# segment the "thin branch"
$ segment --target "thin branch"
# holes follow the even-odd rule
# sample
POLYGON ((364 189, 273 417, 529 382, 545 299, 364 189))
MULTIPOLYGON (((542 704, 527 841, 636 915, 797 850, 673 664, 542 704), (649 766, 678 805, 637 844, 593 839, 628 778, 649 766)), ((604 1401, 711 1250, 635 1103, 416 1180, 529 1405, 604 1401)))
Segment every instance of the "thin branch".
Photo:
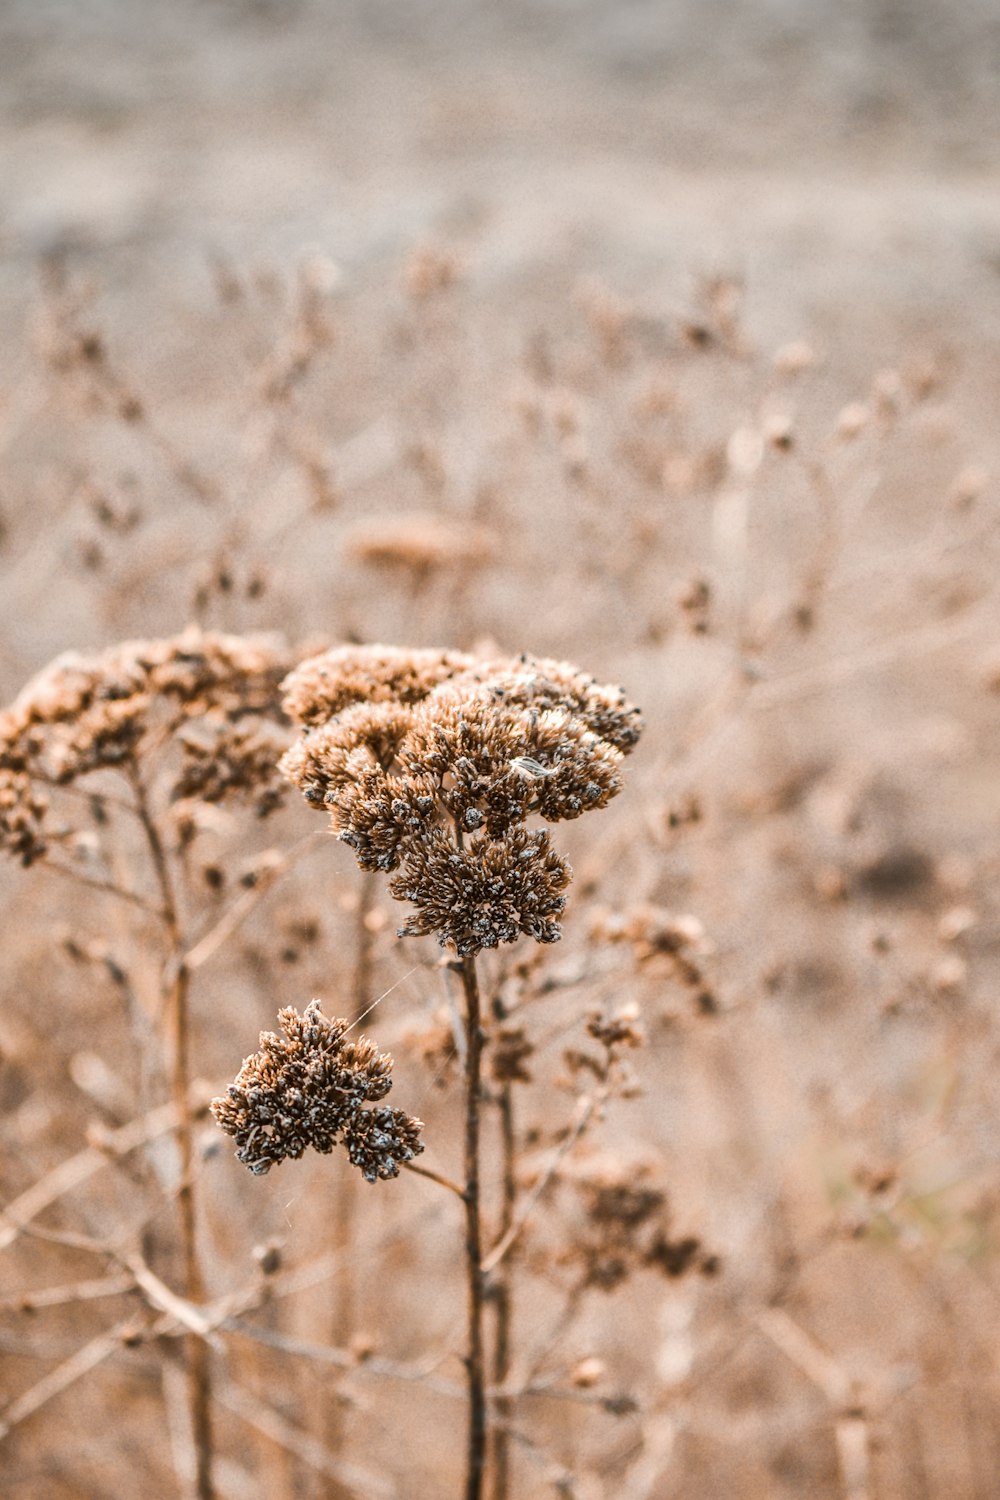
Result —
POLYGON ((622 1416, 621 1403, 628 1403, 629 1414, 637 1414, 638 1406, 628 1394, 584 1389, 579 1387, 559 1383, 565 1376, 561 1375, 550 1383, 537 1381, 521 1387, 511 1387, 490 1394, 496 1399, 504 1397, 509 1400, 518 1400, 531 1397, 553 1399, 603 1409, 616 1416, 622 1416))
POLYGON ((179 1494, 187 1498, 193 1490, 197 1471, 197 1460, 191 1433, 186 1371, 181 1363, 171 1358, 161 1360, 161 1382, 167 1438, 179 1494))
POLYGON ((190 1332, 218 1346, 218 1340, 212 1339, 213 1323, 206 1311, 174 1293, 151 1269, 138 1254, 116 1257, 131 1273, 135 1284, 143 1294, 149 1304, 157 1311, 166 1313, 190 1332))
MULTIPOLYGON (((371 1247, 348 1258, 338 1249, 321 1255, 299 1267, 264 1278, 256 1279, 253 1283, 194 1310, 197 1315, 203 1315, 203 1324, 194 1327, 189 1316, 182 1323, 169 1314, 158 1321, 156 1336, 175 1337, 182 1329, 208 1341, 218 1328, 224 1330, 231 1324, 235 1327, 244 1314, 314 1287, 344 1272, 346 1259, 363 1259, 368 1263, 372 1249, 389 1245, 414 1233, 417 1227, 433 1221, 437 1213, 433 1209, 408 1222, 405 1227, 397 1226, 377 1238, 371 1247)), ((111 1248, 94 1244, 92 1248, 123 1265, 128 1263, 111 1248)), ((240 1324, 242 1331, 249 1332, 253 1325, 240 1324)))
MULTIPOLYGON (((124 1156, 175 1129, 179 1120, 176 1104, 170 1102, 106 1134, 99 1146, 89 1146, 58 1165, 0 1211, 0 1251, 12 1244, 35 1217, 67 1193, 80 1186, 115 1159, 124 1156)), ((204 1083, 195 1083, 189 1089, 189 1104, 200 1113, 211 1096, 204 1083)))
POLYGON ((304 1358, 345 1370, 357 1371, 378 1378, 386 1378, 411 1383, 418 1383, 438 1394, 459 1398, 465 1394, 464 1387, 456 1381, 444 1381, 432 1373, 441 1361, 435 1360, 431 1365, 407 1365, 374 1356, 359 1359, 357 1354, 347 1349, 313 1344, 294 1339, 244 1321, 236 1316, 222 1320, 217 1326, 220 1331, 243 1336, 296 1358, 304 1358))
POLYGON ((781 1308, 771 1307, 760 1312, 756 1319, 757 1325, 786 1356, 794 1364, 821 1390, 828 1401, 835 1406, 845 1405, 850 1399, 852 1387, 847 1375, 833 1358, 781 1308))
POLYGON ((89 888, 109 894, 137 906, 162 921, 165 915, 164 911, 136 892, 121 886, 117 882, 89 875, 80 869, 55 861, 50 858, 44 858, 38 862, 41 869, 68 877, 89 888))
POLYGON ((100 802, 104 806, 108 806, 134 815, 136 810, 133 802, 97 787, 86 785, 90 776, 106 774, 109 768, 101 767, 80 773, 75 784, 62 782, 57 778, 46 774, 37 767, 33 767, 31 774, 34 781, 58 791, 60 795, 88 803, 100 802))
POLYGON ((34 1312, 42 1309, 126 1294, 134 1290, 135 1281, 131 1275, 118 1275, 87 1280, 60 1286, 51 1287, 7 1298, 0 1302, 0 1307, 12 1310, 34 1312))
MULTIPOLYGON (((375 932, 374 925, 369 919, 373 909, 378 877, 372 872, 361 872, 357 890, 357 903, 354 913, 353 958, 348 1019, 351 1025, 362 1017, 371 998, 375 932)), ((348 1345, 356 1324, 358 1292, 355 1262, 348 1256, 344 1273, 339 1279, 330 1302, 329 1338, 337 1345, 348 1345)), ((344 1182, 332 1205, 332 1244, 345 1250, 356 1241, 359 1184, 353 1178, 344 1182)), ((339 1402, 323 1402, 319 1435, 334 1451, 342 1445, 344 1431, 344 1411, 339 1402)), ((433 1179, 437 1175, 425 1166, 420 1173, 433 1179)), ((329 1500, 341 1500, 340 1494, 333 1494, 329 1500)))
POLYGON ((974 636, 977 630, 991 626, 996 612, 996 601, 987 597, 977 605, 953 619, 934 622, 862 647, 857 651, 782 675, 758 681, 752 686, 749 702, 753 709, 765 709, 835 686, 867 671, 894 664, 907 657, 941 649, 974 636))
POLYGON ((869 1424, 863 1410, 845 1412, 837 1421, 835 1427, 835 1437, 839 1464, 844 1486, 844 1500, 869 1500, 870 1492, 869 1482, 871 1469, 869 1424))
POLYGON ((257 904, 271 889, 275 883, 295 862, 329 836, 323 830, 308 834, 271 865, 261 871, 254 885, 243 893, 209 930, 179 959, 179 963, 188 973, 192 973, 209 961, 239 927, 257 904))
POLYGON ((536 1347, 529 1363, 525 1380, 526 1386, 534 1387, 541 1378, 540 1374, 553 1351, 565 1338, 577 1319, 589 1288, 584 1280, 577 1280, 569 1290, 555 1320, 543 1339, 536 1347))
MULTIPOLYGON (((495 1332, 492 1373, 494 1386, 501 1390, 511 1374, 513 1295, 511 1257, 500 1264, 489 1288, 494 1310, 495 1332)), ((511 1230, 516 1208, 516 1135, 514 1117, 514 1092, 510 1081, 500 1086, 497 1099, 500 1129, 502 1169, 502 1213, 500 1225, 501 1238, 511 1230)), ((502 1395, 497 1397, 493 1449, 492 1500, 507 1500, 510 1478, 510 1444, 509 1431, 514 1415, 514 1405, 510 1399, 502 1395)))
POLYGON ((113 1329, 95 1337, 8 1406, 0 1418, 0 1441, 7 1437, 13 1429, 35 1414, 39 1409, 78 1381, 121 1347, 123 1337, 129 1325, 124 1322, 113 1329))
MULTIPOLYGON (((180 1177, 176 1197, 184 1265, 184 1289, 189 1303, 202 1302, 205 1292, 197 1242, 197 1223, 193 1181, 194 1149, 192 1116, 189 1103, 189 1049, 190 1037, 189 990, 190 972, 184 962, 185 945, 181 927, 181 914, 167 855, 138 765, 130 761, 128 769, 138 816, 145 834, 164 911, 164 924, 170 952, 163 978, 172 1051, 171 1084, 177 1115, 177 1141, 180 1158, 180 1177)), ((211 1375, 208 1349, 203 1339, 192 1336, 186 1346, 192 1428, 197 1458, 196 1490, 199 1500, 216 1500, 212 1476, 213 1446, 211 1423, 211 1375)))
POLYGON ((467 1294, 467 1349, 465 1359, 468 1379, 469 1415, 467 1454, 466 1500, 481 1500, 486 1461, 487 1435, 487 1416, 485 1394, 485 1354, 483 1328, 484 1294, 484 1276, 480 1214, 480 1132, 482 1031, 480 995, 474 956, 466 956, 462 961, 461 973, 465 998, 465 1133, 464 1152, 466 1228, 465 1239, 467 1294))
POLYGON ((554 1176, 564 1158, 573 1148, 588 1126, 604 1096, 604 1090, 598 1090, 594 1095, 581 1097, 578 1106, 578 1117, 567 1135, 554 1151, 546 1169, 522 1202, 509 1228, 493 1248, 482 1263, 482 1271, 487 1274, 500 1264, 522 1233, 532 1212, 554 1176))
POLYGON ((465 1191, 457 1184, 448 1178, 427 1167, 411 1162, 402 1163, 406 1170, 410 1171, 417 1175, 424 1177, 442 1186, 457 1196, 464 1202, 465 1198, 465 1191))
POLYGON ((369 1470, 340 1459, 311 1435, 296 1426, 244 1387, 230 1381, 214 1392, 218 1403, 317 1472, 365 1497, 375 1497, 379 1500, 394 1500, 399 1493, 391 1482, 369 1470))
POLYGON ((867 1415, 860 1400, 856 1384, 841 1367, 783 1308, 771 1307, 758 1314, 756 1324, 776 1345, 823 1393, 836 1412, 835 1438, 845 1500, 869 1500, 870 1441, 867 1415))

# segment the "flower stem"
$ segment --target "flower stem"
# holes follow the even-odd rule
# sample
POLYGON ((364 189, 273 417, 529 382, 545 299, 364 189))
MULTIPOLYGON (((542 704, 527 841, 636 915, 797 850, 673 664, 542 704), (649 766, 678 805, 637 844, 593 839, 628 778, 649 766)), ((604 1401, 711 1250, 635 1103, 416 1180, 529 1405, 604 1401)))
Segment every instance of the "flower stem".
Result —
MULTIPOLYGON (((194 1161, 192 1115, 189 1098, 188 973, 181 965, 174 981, 170 1017, 173 1044, 172 1093, 179 1120, 180 1180, 177 1197, 184 1261, 184 1287, 187 1300, 198 1304, 204 1300, 205 1290, 197 1248, 193 1174, 194 1161)), ((191 1334, 186 1341, 187 1378, 196 1462, 196 1493, 199 1500, 214 1500, 215 1492, 212 1476, 213 1443, 211 1417, 211 1384, 208 1343, 191 1334)))
POLYGON ((483 1327, 484 1289, 480 1211, 480 1123, 482 1039, 480 994, 474 956, 468 955, 462 961, 461 972, 465 998, 466 1055, 465 1064, 465 1140, 464 1165, 465 1239, 468 1313, 466 1363, 469 1396, 467 1466, 465 1500, 482 1500, 487 1440, 487 1424, 485 1390, 485 1356, 483 1327))
POLYGON ((452 1192, 465 1202, 465 1190, 457 1184, 434 1170, 417 1164, 413 1162, 405 1162, 401 1165, 408 1171, 434 1182, 452 1192))
MULTIPOLYGON (((355 1326, 357 1302, 356 1263, 351 1252, 355 1237, 359 1185, 352 1176, 343 1182, 335 1200, 333 1229, 334 1243, 340 1248, 343 1258, 332 1308, 332 1338, 335 1345, 348 1348, 355 1326)), ((356 1025, 371 1001, 374 951, 374 934, 369 921, 376 894, 376 877, 370 872, 363 872, 358 889, 358 901, 355 918, 353 974, 351 984, 350 1022, 356 1025)), ((344 1407, 338 1400, 324 1400, 321 1435, 330 1451, 338 1452, 344 1443, 344 1407)), ((353 1492, 334 1481, 327 1500, 343 1500, 353 1492)))
MULTIPOLYGON (((197 1228, 193 1181, 194 1156, 192 1111, 189 1095, 189 976, 179 910, 165 848, 137 767, 132 768, 131 780, 136 800, 136 811, 145 834, 162 903, 163 921, 170 952, 168 957, 167 1016, 170 1037, 172 1097, 177 1114, 177 1135, 180 1169, 177 1204, 184 1270, 184 1296, 195 1305, 204 1300, 204 1284, 197 1246, 197 1228)), ((216 1500, 212 1475, 213 1443, 211 1416, 211 1379, 208 1344, 196 1335, 188 1335, 185 1348, 189 1406, 196 1463, 196 1493, 199 1500, 216 1500)))
MULTIPOLYGON (((495 1343, 493 1357, 493 1386, 499 1389, 504 1387, 510 1374, 511 1356, 512 1294, 511 1262, 507 1259, 499 1264, 493 1275, 490 1293, 495 1315, 495 1343)), ((500 1089, 497 1101, 500 1116, 503 1175, 502 1217, 500 1227, 501 1237, 509 1232, 513 1224, 516 1198, 515 1169, 516 1140, 513 1105, 513 1091, 510 1083, 504 1083, 500 1089)), ((510 1446, 508 1426, 512 1413, 512 1402, 506 1397, 499 1397, 496 1406, 498 1422, 493 1439, 492 1500, 507 1500, 510 1468, 510 1446)))

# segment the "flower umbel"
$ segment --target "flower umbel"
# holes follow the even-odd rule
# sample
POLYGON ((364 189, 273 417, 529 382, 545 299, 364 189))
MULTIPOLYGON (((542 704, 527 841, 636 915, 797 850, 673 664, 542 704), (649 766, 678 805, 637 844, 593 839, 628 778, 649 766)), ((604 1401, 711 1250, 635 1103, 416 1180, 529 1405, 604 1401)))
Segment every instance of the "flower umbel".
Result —
POLYGON ((526 827, 529 818, 555 823, 604 806, 621 788, 620 765, 640 737, 641 719, 620 688, 600 684, 569 664, 526 656, 483 660, 457 652, 411 651, 376 646, 340 648, 302 663, 286 680, 284 710, 303 727, 299 739, 285 755, 281 767, 314 807, 330 811, 334 830, 366 871, 396 872, 389 892, 417 907, 400 935, 432 933, 462 958, 527 935, 542 943, 556 941, 571 871, 542 829, 526 827))
POLYGON ((326 1155, 340 1142, 367 1182, 396 1177, 401 1167, 424 1149, 419 1137, 423 1122, 397 1110, 378 1105, 392 1088, 392 1059, 368 1039, 346 1040, 349 1024, 345 1019, 327 1019, 315 999, 302 1014, 290 1006, 278 1012, 283 1034, 261 1032, 259 1050, 246 1059, 226 1096, 214 1099, 210 1107, 219 1125, 237 1141, 237 1157, 254 1175, 263 1175, 284 1158, 300 1158, 309 1146, 326 1155))
POLYGON ((51 804, 53 791, 70 786, 103 771, 127 772, 161 749, 173 745, 181 763, 169 793, 170 801, 192 798, 214 803, 239 797, 254 802, 262 817, 280 804, 283 788, 274 763, 287 739, 278 708, 278 686, 292 659, 284 645, 268 637, 242 638, 190 629, 173 638, 129 641, 90 657, 68 652, 30 682, 12 705, 0 712, 0 848, 30 866, 67 840, 69 830, 60 825, 51 804))

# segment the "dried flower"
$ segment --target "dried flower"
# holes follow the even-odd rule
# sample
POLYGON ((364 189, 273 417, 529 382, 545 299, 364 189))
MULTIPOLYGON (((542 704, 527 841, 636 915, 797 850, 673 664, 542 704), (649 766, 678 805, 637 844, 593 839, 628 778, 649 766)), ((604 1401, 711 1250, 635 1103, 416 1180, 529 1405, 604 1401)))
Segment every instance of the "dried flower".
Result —
POLYGON ((436 829, 412 844, 400 873, 389 883, 392 896, 409 901, 418 909, 401 930, 401 936, 437 933, 442 944, 449 944, 462 956, 515 941, 522 934, 543 943, 559 940, 559 927, 553 919, 565 906, 562 890, 570 883, 569 867, 550 847, 547 833, 516 828, 503 839, 475 838, 468 849, 459 849, 443 831, 436 829))
POLYGON ((473 569, 487 563, 493 552, 493 542, 489 532, 471 523, 442 518, 433 514, 413 513, 393 520, 382 520, 378 524, 361 526, 352 533, 348 543, 351 554, 356 561, 371 567, 397 570, 410 576, 414 583, 419 583, 433 573, 450 569, 473 569))
POLYGON ((282 768, 314 807, 330 810, 334 828, 364 869, 397 872, 389 887, 394 897, 412 902, 416 909, 401 934, 436 933, 441 943, 464 956, 528 935, 541 943, 555 941, 571 871, 542 830, 524 827, 531 815, 554 823, 603 806, 620 790, 619 767, 640 736, 640 715, 618 688, 604 686, 569 664, 523 657, 479 660, 461 653, 399 650, 379 646, 335 650, 301 664, 286 681, 285 710, 303 725, 302 736, 283 758, 282 768))
POLYGON ((469 668, 474 660, 463 654, 446 651, 425 651, 373 646, 338 648, 308 659, 299 665, 284 682, 284 707, 289 716, 303 725, 322 724, 351 704, 384 702, 413 703, 421 700, 439 683, 469 668))
POLYGON ((251 799, 259 816, 264 817, 281 804, 286 788, 274 774, 276 764, 288 740, 275 724, 254 719, 234 723, 208 719, 198 722, 179 738, 185 761, 171 792, 174 801, 191 797, 207 803, 220 803, 238 794, 251 799))
POLYGON ((595 941, 605 943, 627 942, 631 945, 637 966, 650 977, 674 977, 691 992, 698 1010, 704 1014, 715 1014, 719 1003, 705 975, 700 960, 714 951, 699 919, 691 914, 675 913, 660 907, 640 904, 624 912, 601 914, 591 930, 595 941))
POLYGON ((260 1034, 260 1050, 246 1059, 226 1096, 213 1100, 210 1107, 221 1127, 237 1141, 237 1157, 257 1176, 285 1158, 299 1159, 309 1146, 326 1155, 340 1142, 367 1182, 396 1177, 400 1167, 424 1150, 419 1138, 422 1122, 398 1110, 376 1106, 390 1091, 393 1060, 368 1039, 346 1040, 350 1024, 344 1019, 327 1019, 314 999, 302 1015, 290 1006, 278 1012, 284 1038, 270 1031, 260 1034))
POLYGON ((171 639, 131 641, 90 657, 68 652, 30 682, 11 706, 0 714, 0 846, 29 864, 44 856, 54 835, 47 825, 47 788, 65 786, 92 772, 124 767, 144 754, 148 745, 176 737, 182 748, 182 765, 170 797, 219 801, 237 794, 254 795, 261 813, 278 804, 282 790, 274 765, 279 751, 278 686, 289 665, 289 652, 270 638, 248 639, 191 630, 171 639))
POLYGON ((502 1085, 516 1082, 531 1083, 532 1076, 527 1064, 536 1049, 523 1028, 509 1025, 501 1025, 492 1038, 490 1054, 490 1067, 493 1080, 502 1085))
POLYGON ((46 852, 47 844, 43 831, 43 824, 48 805, 47 800, 36 791, 29 776, 20 771, 0 770, 0 846, 29 866, 46 852))
POLYGON ((610 1053, 621 1047, 635 1048, 641 1046, 645 1039, 641 1024, 639 1006, 634 1002, 628 1002, 616 1012, 593 1011, 588 1018, 587 1027, 588 1034, 602 1044, 610 1053))
POLYGON ((646 1162, 624 1162, 601 1156, 563 1170, 575 1188, 577 1222, 572 1236, 572 1248, 562 1258, 578 1268, 581 1287, 610 1292, 638 1270, 651 1268, 672 1279, 694 1269, 707 1276, 718 1271, 718 1258, 706 1252, 700 1240, 694 1236, 670 1237, 670 1207, 667 1195, 653 1179, 650 1167, 646 1162))
POLYGON ((579 1091, 582 1075, 588 1075, 599 1082, 606 1091, 622 1098, 635 1098, 643 1091, 635 1072, 622 1053, 641 1047, 646 1040, 638 1005, 631 1001, 616 1010, 593 1010, 588 1015, 586 1029, 589 1036, 603 1048, 600 1054, 574 1047, 566 1049, 562 1055, 568 1071, 570 1085, 579 1091))

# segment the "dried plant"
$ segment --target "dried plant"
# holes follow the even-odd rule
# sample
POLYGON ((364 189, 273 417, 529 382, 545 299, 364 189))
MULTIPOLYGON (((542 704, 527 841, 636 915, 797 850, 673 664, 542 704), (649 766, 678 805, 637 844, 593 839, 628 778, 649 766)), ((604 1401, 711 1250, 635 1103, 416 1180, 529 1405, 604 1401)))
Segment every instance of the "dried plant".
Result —
POLYGON ((408 579, 415 593, 432 574, 459 569, 466 578, 490 561, 495 550, 492 537, 482 528, 453 521, 446 521, 432 514, 417 513, 358 528, 352 533, 349 543, 351 555, 360 564, 387 572, 396 572, 408 579))
MULTIPOLYGON (((330 812, 334 833, 351 848, 361 869, 390 873, 390 895, 415 907, 398 935, 434 935, 456 958, 465 993, 465 1236, 468 1314, 466 1362, 469 1392, 466 1500, 480 1500, 485 1479, 488 1437, 484 1311, 486 1294, 480 1197, 480 1123, 483 1018, 475 955, 526 936, 541 944, 556 941, 571 871, 551 844, 547 830, 527 826, 529 817, 555 823, 604 806, 620 789, 620 764, 639 739, 641 717, 619 688, 605 686, 568 664, 525 656, 484 660, 458 653, 347 647, 307 660, 286 680, 285 710, 303 726, 281 766, 313 807, 330 812)), ((511 1128, 509 1083, 524 1075, 525 1043, 519 1033, 506 1032, 496 1053, 495 1074, 500 1080, 508 1132, 511 1128)), ((499 1330, 495 1369, 502 1382, 509 1366, 506 1319, 499 1330)), ((506 1490, 505 1438, 497 1457, 497 1495, 506 1490)), ((512 1229, 513 1192, 509 1186, 499 1243, 512 1229)))
MULTIPOLYGON (((277 688, 291 661, 288 651, 273 638, 247 639, 191 629, 174 638, 128 642, 93 656, 66 654, 37 676, 0 717, 0 847, 26 866, 39 865, 142 908, 159 926, 163 950, 156 1006, 167 1022, 172 1096, 179 1149, 179 1175, 176 1191, 185 1298, 196 1304, 204 1298, 205 1286, 198 1245, 194 1181, 193 1114, 190 1096, 190 978, 197 961, 182 905, 177 862, 198 834, 198 808, 234 799, 252 803, 261 817, 276 809, 283 794, 274 759, 288 736, 280 721, 277 688), (122 820, 137 827, 147 860, 151 894, 122 874, 122 820)), ((200 1337, 188 1339, 189 1394, 199 1500, 211 1500, 213 1447, 208 1347, 200 1337)), ((103 961, 121 988, 130 988, 125 968, 102 949, 103 961)))
POLYGON ((646 1161, 635 1162, 598 1155, 581 1163, 575 1170, 565 1166, 561 1174, 576 1200, 569 1210, 573 1226, 562 1247, 547 1245, 539 1258, 546 1264, 557 1264, 571 1271, 570 1296, 576 1302, 588 1291, 611 1293, 630 1277, 643 1270, 654 1270, 673 1280, 694 1269, 709 1277, 719 1270, 718 1257, 706 1251, 696 1235, 672 1235, 669 1198, 646 1161))
POLYGON ((276 690, 289 655, 272 640, 255 641, 192 630, 169 640, 128 642, 91 658, 72 653, 59 658, 24 689, 12 706, 0 714, 0 846, 29 866, 72 840, 74 828, 52 823, 51 789, 70 787, 97 772, 114 770, 133 780, 155 746, 175 737, 182 754, 170 793, 171 801, 192 797, 212 803, 239 796, 257 799, 258 810, 265 813, 280 802, 280 782, 274 773, 276 690))
MULTIPOLYGON (((206 1293, 197 1244, 189 1066, 189 982, 195 967, 231 930, 228 914, 192 947, 177 878, 211 806, 239 798, 263 818, 279 807, 286 778, 301 787, 309 804, 326 811, 363 871, 389 874, 389 894, 413 907, 400 936, 435 935, 461 977, 464 994, 464 1180, 460 1186, 414 1160, 423 1151, 422 1122, 382 1103, 391 1087, 392 1058, 366 1039, 351 1040, 351 1022, 325 1018, 318 1003, 279 1012, 282 1034, 266 1032, 212 1112, 252 1174, 262 1176, 281 1160, 341 1147, 368 1182, 394 1178, 404 1166, 458 1195, 465 1215, 469 1416, 466 1496, 483 1496, 490 1436, 485 1310, 495 1307, 493 1497, 503 1500, 508 1488, 510 1399, 502 1390, 510 1372, 511 1285, 508 1256, 538 1195, 537 1187, 520 1204, 515 1177, 517 1144, 512 1088, 529 1081, 534 1043, 497 996, 489 1006, 496 1023, 488 1039, 475 955, 527 937, 542 945, 556 941, 571 869, 535 820, 556 823, 604 806, 620 789, 620 764, 639 738, 640 717, 619 689, 607 687, 564 663, 523 657, 482 659, 462 653, 343 647, 302 662, 284 681, 284 712, 301 726, 292 746, 278 699, 289 656, 278 643, 190 631, 169 640, 131 642, 92 657, 66 655, 34 680, 0 719, 3 847, 23 863, 60 871, 142 907, 160 923, 165 941, 160 1002, 169 1020, 172 1090, 181 1157, 177 1194, 186 1304, 196 1309, 206 1293), (485 1253, 481 1198, 481 1104, 491 1096, 502 1123, 503 1208, 492 1249, 485 1253), (123 877, 110 829, 124 817, 135 820, 149 856, 153 895, 123 877), (486 1040, 490 1045, 489 1089, 482 1065, 486 1040)), ((566 1060, 598 1081, 587 1119, 604 1099, 627 1093, 618 1054, 640 1040, 630 1012, 590 1019, 589 1032, 604 1052, 566 1060)), ((210 1365, 203 1337, 188 1342, 190 1403, 200 1500, 214 1492, 210 1365)), ((128 984, 127 971, 102 946, 75 944, 78 960, 104 962, 119 984, 128 984)), ((163 1287, 153 1272, 142 1271, 146 1286, 163 1287)))
POLYGON ((525 827, 529 816, 555 823, 603 806, 620 790, 620 763, 639 738, 639 716, 619 689, 605 687, 566 664, 523 657, 484 662, 454 654, 343 649, 304 663, 288 680, 284 708, 303 725, 303 734, 283 759, 283 768, 313 806, 330 811, 337 836, 351 847, 361 868, 394 873, 390 894, 417 907, 400 934, 435 934, 461 958, 528 935, 541 943, 555 941, 570 869, 551 845, 547 831, 525 827))
POLYGON ((46 369, 11 339, 0 409, 8 685, 59 641, 168 631, 188 614, 235 632, 273 621, 294 637, 479 641, 478 653, 404 653, 373 671, 370 648, 300 669, 300 759, 360 868, 328 846, 326 872, 269 898, 310 819, 275 764, 292 739, 277 684, 292 662, 279 647, 258 707, 181 700, 119 662, 90 700, 12 733, 0 780, 0 841, 12 867, 2 1085, 5 1138, 2 1465, 10 1494, 172 1493, 257 1492, 277 1500, 453 1494, 467 1335, 450 1325, 467 1185, 461 1167, 465 963, 481 984, 481 1287, 489 1500, 707 1493, 866 1500, 885 1494, 991 1493, 997 1212, 990 1168, 996 858, 969 789, 989 784, 996 699, 996 443, 982 414, 980 356, 962 342, 963 301, 977 284, 956 232, 948 318, 901 325, 901 363, 857 384, 872 344, 795 325, 796 311, 722 276, 688 296, 634 264, 618 285, 592 280, 566 301, 555 261, 503 274, 487 214, 461 252, 417 256, 389 286, 372 257, 348 258, 342 284, 320 260, 217 267, 218 307, 197 293, 168 328, 141 242, 126 233, 129 275, 100 290, 100 237, 80 256, 59 230, 44 269, 46 369), (426 1148, 372 1199, 343 1142, 264 1179, 242 1170, 204 1111, 277 1007, 326 993, 349 1047, 362 1011, 396 983, 406 1005, 383 1005, 376 1035, 396 1057, 397 1095, 361 1103, 358 1118, 398 1101, 426 1119, 426 1148), (493 670, 491 645, 525 633, 548 656, 616 662, 640 688, 656 733, 634 791, 593 830, 544 813, 554 763, 527 733, 508 751, 472 707, 438 752, 435 706, 493 670), (201 1292, 178 1253, 186 1237, 205 1266, 201 1292))
POLYGON ((219 1125, 237 1141, 237 1156, 254 1175, 261 1175, 286 1158, 299 1159, 308 1147, 327 1154, 340 1142, 367 1182, 396 1177, 400 1169, 424 1149, 419 1137, 423 1123, 394 1108, 365 1108, 382 1100, 391 1088, 392 1058, 365 1038, 347 1042, 348 1021, 327 1019, 314 1000, 301 1015, 291 1007, 278 1012, 284 1037, 271 1032, 261 1033, 259 1051, 246 1059, 226 1097, 213 1100, 211 1108, 219 1125))

